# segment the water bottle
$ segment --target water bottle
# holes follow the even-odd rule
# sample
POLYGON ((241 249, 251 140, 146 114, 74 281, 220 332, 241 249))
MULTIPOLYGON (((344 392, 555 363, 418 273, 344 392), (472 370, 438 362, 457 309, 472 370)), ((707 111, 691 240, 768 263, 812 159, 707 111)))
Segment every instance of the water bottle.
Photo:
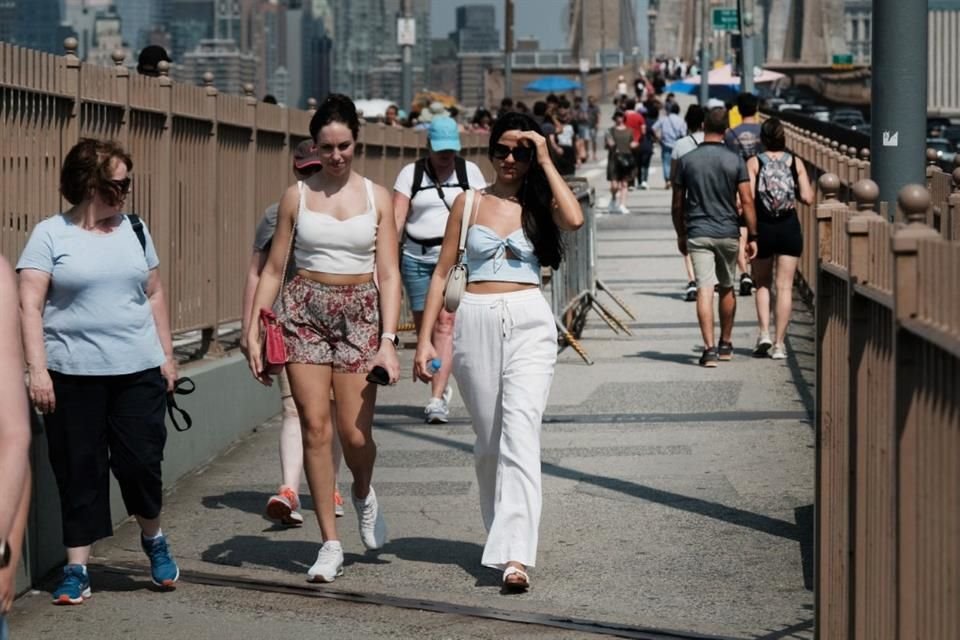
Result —
POLYGON ((430 375, 435 375, 440 369, 442 365, 442 361, 438 358, 433 358, 435 359, 430 360, 427 366, 427 370, 430 375))

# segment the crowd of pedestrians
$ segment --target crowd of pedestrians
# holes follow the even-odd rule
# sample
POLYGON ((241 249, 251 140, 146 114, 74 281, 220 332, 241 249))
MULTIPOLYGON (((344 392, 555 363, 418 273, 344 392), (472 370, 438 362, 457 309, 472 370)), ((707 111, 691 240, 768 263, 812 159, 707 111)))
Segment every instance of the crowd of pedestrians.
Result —
MULTIPOLYGON (((386 517, 372 483, 377 453, 372 431, 378 386, 399 381, 398 335, 402 290, 413 313, 418 340, 412 375, 430 386, 424 414, 427 423, 448 422, 452 374, 472 420, 481 517, 487 533, 481 564, 500 570, 505 591, 525 591, 536 562, 541 508, 540 429, 556 361, 557 332, 552 313, 540 290, 541 266, 557 267, 564 256, 560 230, 574 231, 584 223, 583 212, 564 178, 597 154, 597 140, 606 148, 612 212, 627 213, 626 194, 632 188, 647 189, 653 145, 659 143, 679 252, 684 256, 688 300, 695 301, 704 347, 699 363, 707 368, 732 358, 736 292, 752 269, 759 330, 753 355, 784 358, 794 275, 803 247, 796 206, 814 199, 804 165, 786 149, 783 124, 774 117, 758 123, 756 98, 744 94, 736 104, 743 121, 731 130, 724 104, 692 105, 682 119, 672 95, 661 101, 645 80, 633 96, 618 93, 612 126, 601 131, 598 101, 551 96, 528 109, 505 98, 496 114, 478 109, 467 128, 489 133, 489 156, 494 172, 489 184, 475 164, 460 157, 462 126, 447 109, 430 108, 415 119, 390 106, 382 119, 387 127, 416 122, 428 139, 428 154, 402 168, 390 190, 353 171, 361 117, 350 97, 327 96, 310 120, 310 138, 296 147, 291 161, 295 182, 265 211, 257 227, 244 292, 241 345, 253 376, 267 386, 278 377, 282 400, 279 488, 264 507, 267 516, 286 526, 303 525, 299 487, 304 470, 320 530, 319 552, 306 574, 313 582, 331 582, 343 573, 344 553, 335 519, 344 513, 336 481, 342 457, 353 477, 349 492, 365 549, 380 549, 388 540, 386 517), (285 361, 279 370, 265 360, 264 334, 273 328, 281 335, 285 361), (449 274, 465 269, 465 290, 454 296, 449 274), (714 294, 719 294, 720 336, 714 328, 714 294)), ((180 573, 161 525, 166 406, 179 381, 157 252, 145 222, 125 211, 134 159, 116 143, 84 138, 68 152, 61 169, 60 192, 72 207, 36 225, 17 264, 18 284, 8 264, 0 261, 0 296, 15 313, 0 314, 0 356, 12 370, 27 363, 27 395, 7 386, 0 432, 0 633, 12 596, 12 568, 18 558, 29 498, 27 397, 42 415, 59 496, 67 563, 52 599, 57 604, 80 604, 92 594, 87 565, 93 543, 112 534, 108 475, 116 476, 127 513, 135 518, 154 584, 174 589, 180 573)))

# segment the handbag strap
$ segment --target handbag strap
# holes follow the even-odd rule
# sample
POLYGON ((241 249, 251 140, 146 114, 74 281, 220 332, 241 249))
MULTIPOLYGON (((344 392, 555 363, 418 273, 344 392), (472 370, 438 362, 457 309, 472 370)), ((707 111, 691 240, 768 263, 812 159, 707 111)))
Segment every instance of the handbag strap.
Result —
POLYGON ((467 234, 474 214, 474 210, 478 201, 477 192, 473 189, 467 189, 461 223, 461 227, 458 248, 458 263, 462 262, 464 257, 467 234))
POLYGON ((293 223, 290 238, 285 255, 283 264, 280 291, 281 296, 286 283, 286 278, 288 270, 288 266, 295 239, 296 227, 300 210, 303 208, 305 195, 303 181, 298 181, 299 196, 298 208, 293 217, 293 223))

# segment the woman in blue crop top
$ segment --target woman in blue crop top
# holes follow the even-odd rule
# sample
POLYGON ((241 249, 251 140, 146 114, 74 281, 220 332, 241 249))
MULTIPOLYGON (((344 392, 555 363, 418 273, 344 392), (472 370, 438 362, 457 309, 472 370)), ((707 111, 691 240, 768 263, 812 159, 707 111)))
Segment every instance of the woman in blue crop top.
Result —
POLYGON ((442 303, 446 274, 456 261, 462 220, 471 225, 467 237, 468 286, 455 318, 453 372, 471 417, 476 437, 474 451, 483 522, 488 533, 481 564, 503 571, 502 579, 505 592, 524 591, 529 587, 527 568, 535 566, 541 505, 539 433, 557 356, 557 332, 551 309, 539 290, 541 265, 557 267, 562 257, 561 230, 575 230, 583 224, 582 209, 551 160, 547 144, 536 121, 524 114, 510 113, 498 119, 490 135, 489 156, 496 172, 495 182, 476 198, 475 212, 464 212, 465 196, 458 196, 452 209, 425 306, 414 364, 415 375, 426 382, 432 378, 426 364, 437 355, 430 338, 442 303))
MULTIPOLYGON (((254 297, 253 310, 271 309, 278 294, 282 294, 278 316, 287 352, 286 370, 303 431, 304 465, 323 540, 317 559, 308 571, 310 581, 331 582, 341 574, 344 557, 336 526, 334 498, 335 478, 331 450, 333 437, 340 438, 345 460, 353 475, 352 499, 359 518, 361 540, 368 549, 380 548, 387 540, 383 514, 371 483, 376 450, 371 433, 377 387, 366 380, 366 374, 378 365, 387 371, 390 384, 399 378, 399 362, 395 348, 401 296, 397 238, 390 192, 352 171, 352 161, 360 124, 353 102, 345 95, 329 95, 314 115, 309 126, 323 168, 287 190, 280 203, 274 239, 254 297), (280 290, 288 250, 296 262, 297 274, 280 290), (335 393, 338 435, 334 435, 329 416, 331 386, 335 393)), ((261 362, 261 325, 254 321, 247 331, 248 361, 255 378, 270 385, 261 362)))

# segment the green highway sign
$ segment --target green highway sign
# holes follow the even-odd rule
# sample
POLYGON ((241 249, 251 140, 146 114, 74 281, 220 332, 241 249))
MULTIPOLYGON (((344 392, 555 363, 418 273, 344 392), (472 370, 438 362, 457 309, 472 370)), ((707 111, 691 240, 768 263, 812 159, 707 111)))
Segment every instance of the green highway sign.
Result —
POLYGON ((712 11, 712 25, 714 31, 739 31, 739 21, 738 10, 735 8, 714 8, 712 11))
POLYGON ((832 65, 841 65, 845 66, 849 65, 853 65, 854 61, 853 54, 834 54, 832 57, 832 65))

